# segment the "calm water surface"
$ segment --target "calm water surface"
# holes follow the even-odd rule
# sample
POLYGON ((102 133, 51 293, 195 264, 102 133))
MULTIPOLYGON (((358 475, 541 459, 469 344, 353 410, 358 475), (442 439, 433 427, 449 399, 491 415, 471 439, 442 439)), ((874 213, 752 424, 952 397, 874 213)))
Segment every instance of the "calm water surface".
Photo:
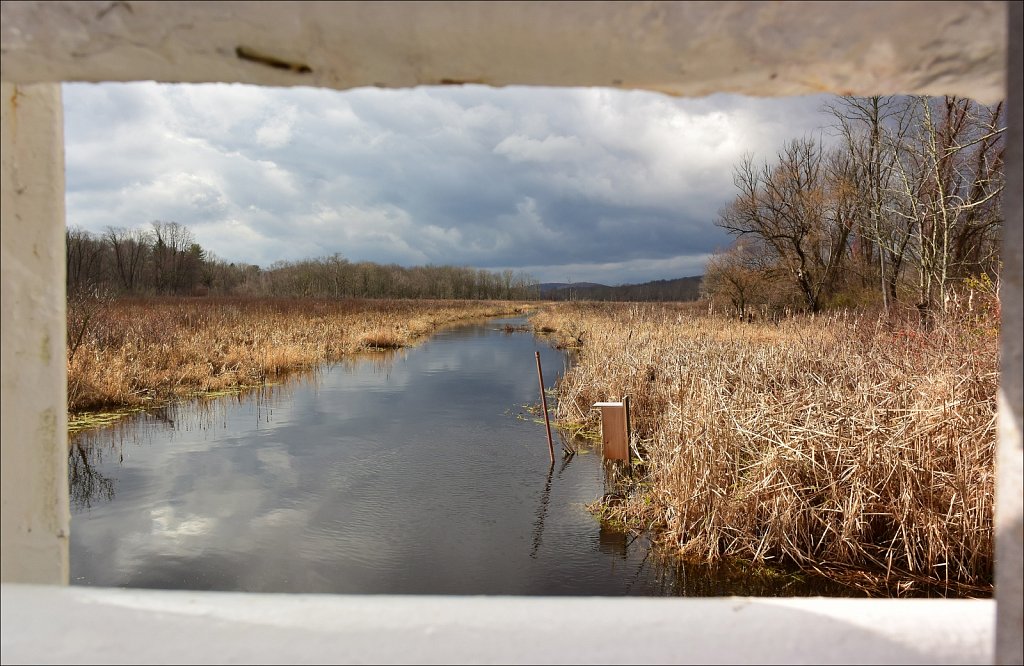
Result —
POLYGON ((411 350, 355 358, 266 391, 181 405, 73 437, 69 458, 72 501, 71 568, 72 584, 152 588, 268 592, 560 595, 794 595, 830 593, 790 578, 758 577, 663 561, 650 553, 648 542, 602 527, 584 507, 604 493, 604 475, 597 450, 563 460, 556 441, 556 465, 550 468, 544 430, 523 407, 539 403, 534 351, 540 351, 548 387, 564 372, 567 356, 527 332, 505 333, 504 324, 522 325, 525 319, 498 320, 446 330, 411 350))

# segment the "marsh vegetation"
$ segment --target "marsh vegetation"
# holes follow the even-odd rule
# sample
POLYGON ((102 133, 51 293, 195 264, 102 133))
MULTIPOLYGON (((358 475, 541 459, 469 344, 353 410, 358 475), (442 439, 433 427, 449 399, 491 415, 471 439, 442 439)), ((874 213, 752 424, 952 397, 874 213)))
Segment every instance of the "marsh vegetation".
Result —
POLYGON ((525 305, 507 301, 227 298, 160 297, 156 298, 123 298, 100 302, 92 298, 80 302, 69 301, 68 408, 73 413, 89 410, 147 406, 190 395, 263 384, 293 370, 313 367, 358 351, 406 346, 445 325, 462 320, 522 313, 525 305))
POLYGON ((689 305, 564 303, 538 313, 532 320, 536 330, 553 330, 561 345, 576 349, 575 360, 558 386, 558 418, 564 425, 597 433, 600 427, 593 402, 631 396, 635 471, 622 493, 610 494, 592 507, 597 514, 640 530, 653 530, 661 547, 685 557, 712 562, 732 558, 819 572, 874 594, 897 596, 927 593, 975 596, 991 595, 993 474, 998 378, 998 318, 994 301, 972 301, 972 308, 924 330, 913 313, 901 320, 846 312, 746 323, 689 305))

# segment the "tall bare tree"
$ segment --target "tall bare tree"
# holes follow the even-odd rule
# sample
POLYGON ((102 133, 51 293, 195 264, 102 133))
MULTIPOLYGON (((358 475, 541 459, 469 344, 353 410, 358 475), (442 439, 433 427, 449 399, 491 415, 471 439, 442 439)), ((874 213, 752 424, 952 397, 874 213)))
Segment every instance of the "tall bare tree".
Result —
POLYGON ((189 293, 194 285, 198 282, 203 250, 195 241, 191 231, 186 227, 175 222, 153 221, 152 226, 153 244, 150 252, 153 281, 157 290, 163 293, 189 293))
POLYGON ((972 275, 995 272, 998 264, 998 237, 1002 222, 1000 199, 1004 187, 1003 166, 1005 145, 1002 103, 988 108, 967 99, 948 96, 940 99, 922 97, 914 98, 920 122, 899 148, 896 165, 899 175, 897 211, 914 232, 909 247, 915 267, 921 316, 927 322, 947 307, 949 290, 955 281, 972 275))
POLYGON ((113 269, 120 287, 126 292, 133 293, 140 289, 142 281, 146 258, 150 248, 151 236, 146 230, 108 227, 103 236, 112 251, 113 269))
POLYGON ((92 291, 105 282, 107 277, 107 265, 105 247, 102 241, 83 229, 76 227, 69 227, 66 231, 66 289, 69 294, 92 291))
POLYGON ((854 263, 867 269, 864 277, 869 280, 877 279, 884 309, 896 299, 898 285, 905 267, 906 251, 913 231, 905 219, 894 214, 893 192, 897 189, 899 150, 914 119, 913 105, 903 98, 874 96, 865 98, 844 97, 825 107, 836 119, 835 125, 857 172, 859 207, 851 250, 854 263))
POLYGON ((850 231, 846 208, 835 207, 830 199, 837 191, 828 181, 829 174, 837 171, 820 142, 807 138, 789 141, 779 153, 775 165, 765 163, 760 169, 754 166, 752 157, 746 156, 734 173, 734 182, 739 191, 736 199, 723 210, 716 224, 741 237, 747 235, 755 236, 771 251, 801 294, 807 308, 813 312, 818 312, 832 292, 845 257, 850 231))

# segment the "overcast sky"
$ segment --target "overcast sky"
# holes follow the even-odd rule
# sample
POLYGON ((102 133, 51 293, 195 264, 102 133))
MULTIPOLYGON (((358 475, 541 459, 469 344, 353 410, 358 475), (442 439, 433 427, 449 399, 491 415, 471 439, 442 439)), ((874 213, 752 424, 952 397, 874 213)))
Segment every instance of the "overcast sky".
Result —
POLYGON ((718 211, 733 196, 732 169, 746 151, 763 161, 790 138, 818 133, 829 119, 821 110, 827 96, 767 99, 720 95, 697 99, 677 99, 654 93, 608 89, 459 86, 339 91, 304 88, 283 89, 224 84, 184 85, 138 84, 64 84, 68 224, 99 233, 109 226, 136 227, 158 220, 186 224, 203 247, 226 260, 268 266, 274 262, 340 254, 351 260, 405 265, 444 264, 526 272, 541 281, 621 284, 702 274, 707 255, 730 241, 713 223, 718 211))

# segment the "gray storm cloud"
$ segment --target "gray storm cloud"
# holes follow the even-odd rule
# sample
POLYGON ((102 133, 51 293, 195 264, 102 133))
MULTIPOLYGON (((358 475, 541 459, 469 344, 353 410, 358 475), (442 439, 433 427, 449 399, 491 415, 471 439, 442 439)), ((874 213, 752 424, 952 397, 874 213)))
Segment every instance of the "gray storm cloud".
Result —
POLYGON ((303 88, 279 89, 232 85, 64 84, 68 224, 99 232, 108 226, 137 227, 158 219, 188 225, 201 245, 226 260, 263 265, 339 253, 351 260, 409 265, 451 264, 496 270, 523 270, 542 281, 589 281, 613 284, 699 275, 709 254, 730 241, 713 220, 733 194, 732 169, 745 152, 760 160, 771 157, 787 139, 816 132, 827 123, 823 96, 764 100, 722 95, 690 100, 637 91, 475 86, 395 90, 359 89, 343 92, 303 88))

